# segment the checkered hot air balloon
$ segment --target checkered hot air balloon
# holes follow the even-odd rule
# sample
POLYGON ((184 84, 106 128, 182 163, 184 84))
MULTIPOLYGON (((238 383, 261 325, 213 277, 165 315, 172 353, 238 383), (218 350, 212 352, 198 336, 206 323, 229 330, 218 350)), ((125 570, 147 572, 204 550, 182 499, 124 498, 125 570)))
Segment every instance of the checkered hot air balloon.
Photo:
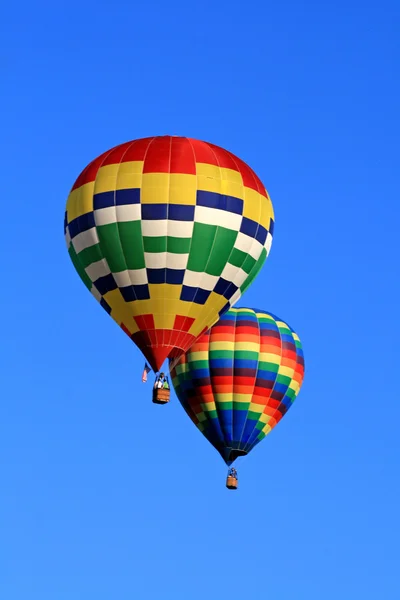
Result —
POLYGON ((98 157, 85 168, 74 184, 67 201, 64 229, 69 255, 81 279, 106 311, 141 350, 154 371, 159 371, 165 359, 176 357, 186 350, 237 301, 259 272, 270 250, 273 235, 274 217, 272 203, 261 181, 245 163, 231 153, 210 143, 183 137, 162 136, 135 140, 115 147, 98 157))
POLYGON ((304 362, 302 346, 298 336, 285 322, 270 313, 256 309, 240 308, 230 308, 211 329, 200 337, 187 352, 171 363, 171 376, 178 399, 191 419, 207 439, 218 451, 229 467, 240 456, 248 454, 278 423, 292 405, 302 385, 304 374, 304 362))

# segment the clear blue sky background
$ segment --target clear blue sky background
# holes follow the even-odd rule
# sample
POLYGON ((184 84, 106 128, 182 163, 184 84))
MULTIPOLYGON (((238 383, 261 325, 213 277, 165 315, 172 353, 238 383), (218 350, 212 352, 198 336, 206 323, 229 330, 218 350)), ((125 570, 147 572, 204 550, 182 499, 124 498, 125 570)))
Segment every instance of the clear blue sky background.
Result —
POLYGON ((2 8, 0 71, 1 80, 2 282, 1 379, 0 596, 2 600, 186 600, 257 597, 278 600, 399 600, 399 562, 399 256, 399 10, 398 1, 214 2, 26 2, 2 8), (277 215, 272 252, 260 276, 238 305, 269 309, 289 322, 303 340, 306 360, 306 381, 293 408, 239 469, 240 490, 234 494, 225 489, 226 466, 185 415, 175 396, 167 408, 151 405, 150 386, 141 384, 142 355, 86 291, 69 261, 63 238, 64 205, 71 185, 85 164, 107 148, 133 138, 161 134, 189 135, 220 144, 242 157, 259 173, 271 195, 277 215))

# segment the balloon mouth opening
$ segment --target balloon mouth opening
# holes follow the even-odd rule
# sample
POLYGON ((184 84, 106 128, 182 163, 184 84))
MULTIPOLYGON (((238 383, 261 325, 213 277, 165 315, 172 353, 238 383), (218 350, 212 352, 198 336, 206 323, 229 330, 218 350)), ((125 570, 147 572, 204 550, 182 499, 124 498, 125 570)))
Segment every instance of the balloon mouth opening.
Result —
POLYGON ((232 449, 229 454, 228 459, 228 461, 232 463, 234 461, 238 458, 247 455, 247 452, 243 450, 237 449, 232 449))

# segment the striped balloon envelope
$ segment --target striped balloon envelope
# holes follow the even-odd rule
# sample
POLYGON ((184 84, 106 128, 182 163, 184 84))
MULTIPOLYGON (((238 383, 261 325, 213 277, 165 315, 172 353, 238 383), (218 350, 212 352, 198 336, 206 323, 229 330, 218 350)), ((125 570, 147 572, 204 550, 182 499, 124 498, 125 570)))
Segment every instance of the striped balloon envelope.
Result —
POLYGON ((256 309, 232 308, 224 314, 214 326, 196 341, 189 351, 171 363, 171 376, 177 396, 188 415, 207 439, 219 452, 227 465, 231 465, 238 457, 248 454, 279 422, 291 406, 299 392, 304 376, 304 362, 302 346, 298 336, 285 322, 270 313, 256 309))
POLYGON ((176 357, 186 350, 237 301, 259 272, 270 250, 274 224, 273 207, 267 192, 257 175, 241 160, 228 151, 209 143, 184 137, 161 136, 135 140, 110 149, 90 163, 81 173, 72 188, 67 201, 64 230, 69 254, 81 279, 106 311, 142 351, 152 368, 157 372, 167 357, 176 357))

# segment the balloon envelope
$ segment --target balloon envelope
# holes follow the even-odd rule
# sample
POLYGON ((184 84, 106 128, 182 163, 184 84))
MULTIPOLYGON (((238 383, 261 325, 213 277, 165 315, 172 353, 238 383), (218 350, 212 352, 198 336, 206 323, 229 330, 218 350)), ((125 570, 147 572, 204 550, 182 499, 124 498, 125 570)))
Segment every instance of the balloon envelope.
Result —
POLYGON ((265 188, 254 172, 241 160, 226 150, 202 141, 181 137, 162 136, 135 140, 110 149, 89 164, 75 182, 68 198, 65 217, 65 235, 70 257, 81 279, 107 312, 139 347, 154 370, 159 370, 166 357, 176 357, 184 351, 234 303, 255 278, 270 251, 274 222, 273 207, 265 188))
POLYGON ((232 464, 237 457, 248 454, 276 425, 292 405, 300 389, 304 375, 304 362, 302 346, 298 336, 286 323, 270 313, 256 309, 232 308, 182 356, 171 364, 171 376, 178 399, 194 423, 217 450, 228 465, 232 464))

